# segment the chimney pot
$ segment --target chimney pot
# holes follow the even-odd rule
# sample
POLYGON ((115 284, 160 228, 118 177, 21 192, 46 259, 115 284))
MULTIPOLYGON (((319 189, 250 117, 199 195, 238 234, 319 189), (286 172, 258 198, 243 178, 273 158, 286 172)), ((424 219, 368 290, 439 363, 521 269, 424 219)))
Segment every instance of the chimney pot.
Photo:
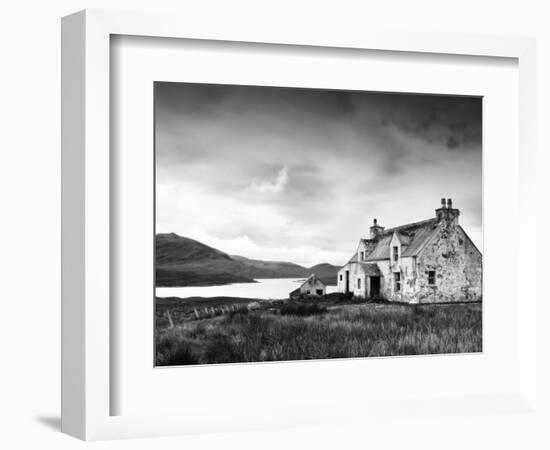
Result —
POLYGON ((441 207, 436 210, 436 217, 439 222, 455 225, 459 224, 458 223, 458 218, 461 212, 457 209, 453 209, 453 204, 451 198, 447 199, 442 199, 441 207))
POLYGON ((378 222, 376 218, 374 219, 373 220, 373 224, 370 228, 370 238, 372 239, 377 238, 378 235, 384 231, 384 227, 378 225, 378 222))

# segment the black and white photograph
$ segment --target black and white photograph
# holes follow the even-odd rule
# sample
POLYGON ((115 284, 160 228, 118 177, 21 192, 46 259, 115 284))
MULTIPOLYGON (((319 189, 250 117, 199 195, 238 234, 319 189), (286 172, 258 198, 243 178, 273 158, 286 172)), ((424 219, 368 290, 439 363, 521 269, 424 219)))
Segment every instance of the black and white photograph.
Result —
POLYGON ((550 450, 550 334, 547 277, 550 270, 549 209, 550 175, 550 31, 547 2, 464 0, 454 7, 432 0, 251 1, 21 1, 2 3, 2 193, 3 318, 2 423, 0 449, 83 450, 89 441, 91 450, 269 450, 370 448, 388 450, 550 450))
POLYGON ((170 366, 482 352, 482 97, 255 86, 156 82, 154 86, 155 120, 155 366, 170 366))

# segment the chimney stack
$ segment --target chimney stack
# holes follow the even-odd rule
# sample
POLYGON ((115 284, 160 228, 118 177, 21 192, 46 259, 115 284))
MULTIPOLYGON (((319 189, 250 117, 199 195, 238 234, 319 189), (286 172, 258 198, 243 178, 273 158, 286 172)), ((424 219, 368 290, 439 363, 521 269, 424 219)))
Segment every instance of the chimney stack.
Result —
POLYGON ((380 233, 384 231, 384 227, 378 225, 378 223, 376 217, 373 221, 373 226, 370 227, 370 239, 374 239, 377 238, 380 233))
POLYGON ((436 212, 436 216, 439 222, 445 221, 449 226, 450 224, 457 225, 458 223, 458 217, 460 213, 458 209, 453 209, 452 199, 448 199, 442 198, 441 201, 441 207, 434 212, 436 212))

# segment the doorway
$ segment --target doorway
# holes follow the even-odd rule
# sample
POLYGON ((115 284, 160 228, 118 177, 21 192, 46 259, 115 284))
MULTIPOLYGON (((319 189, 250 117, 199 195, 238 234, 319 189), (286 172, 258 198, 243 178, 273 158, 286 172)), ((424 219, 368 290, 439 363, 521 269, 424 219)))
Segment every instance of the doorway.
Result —
POLYGON ((349 270, 346 270, 345 273, 345 293, 348 293, 349 291, 349 270))
POLYGON ((371 276, 370 279, 370 297, 372 298, 376 298, 380 296, 380 277, 378 276, 371 276))

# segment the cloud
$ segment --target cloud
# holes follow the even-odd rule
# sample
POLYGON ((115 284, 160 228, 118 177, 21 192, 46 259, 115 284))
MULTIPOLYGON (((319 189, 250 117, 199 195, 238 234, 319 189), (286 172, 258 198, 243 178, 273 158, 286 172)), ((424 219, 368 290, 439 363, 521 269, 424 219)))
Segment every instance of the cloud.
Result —
POLYGON ((321 256, 330 263, 341 264, 351 255, 359 238, 365 236, 374 216, 385 226, 392 226, 433 216, 441 197, 451 197, 461 212, 461 224, 479 231, 481 223, 481 99, 472 97, 390 94, 320 90, 166 83, 156 83, 156 131, 157 231, 172 231, 212 244, 226 245, 245 256, 289 260, 309 265, 320 262, 321 256))
POLYGON ((450 136, 447 140, 446 146, 450 149, 453 149, 459 146, 460 145, 460 141, 454 136, 450 136))
POLYGON ((289 171, 288 166, 284 166, 277 174, 274 180, 263 181, 261 182, 253 181, 250 187, 253 192, 257 192, 261 194, 278 194, 282 192, 288 184, 289 178, 289 171))

